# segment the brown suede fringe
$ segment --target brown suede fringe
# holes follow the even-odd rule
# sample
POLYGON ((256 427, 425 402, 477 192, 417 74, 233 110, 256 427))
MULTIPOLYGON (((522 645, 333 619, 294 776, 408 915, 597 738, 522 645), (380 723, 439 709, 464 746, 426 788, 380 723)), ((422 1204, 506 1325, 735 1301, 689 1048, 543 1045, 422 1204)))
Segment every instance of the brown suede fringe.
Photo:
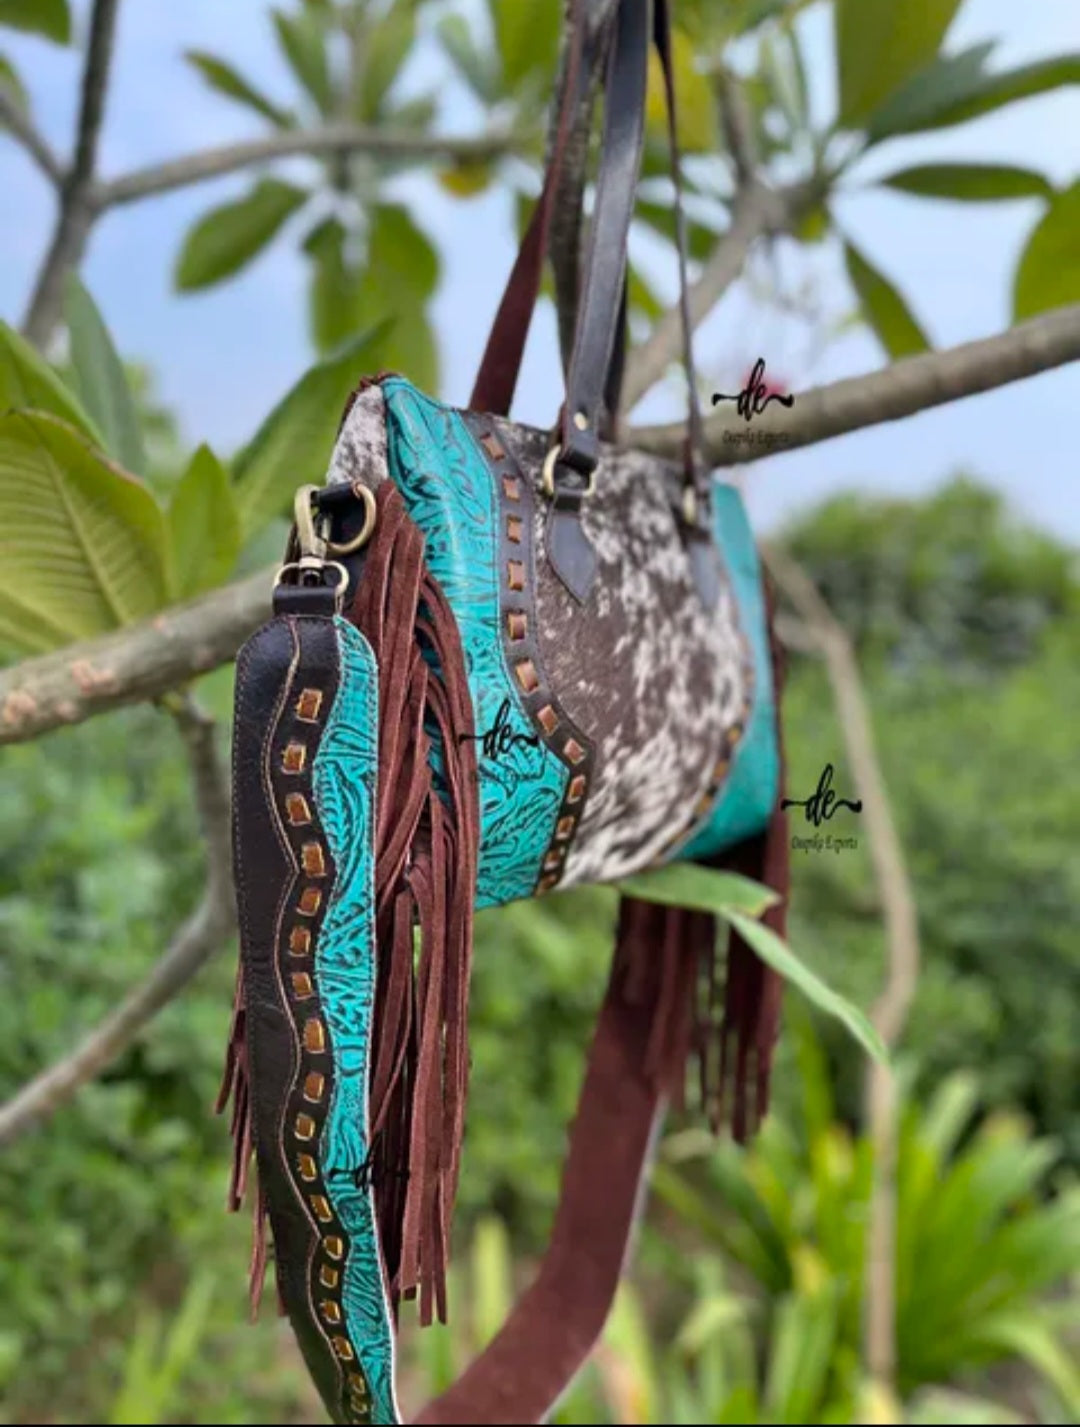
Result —
POLYGON ((378 488, 376 525, 349 617, 372 645, 379 672, 379 745, 375 875, 378 966, 370 1098, 374 1193, 389 1287, 393 1301, 419 1296, 420 1322, 445 1321, 450 1222, 458 1183, 468 1075, 467 1016, 479 834, 478 785, 471 700, 456 620, 423 559, 423 536, 407 514, 400 493, 389 480, 378 488))

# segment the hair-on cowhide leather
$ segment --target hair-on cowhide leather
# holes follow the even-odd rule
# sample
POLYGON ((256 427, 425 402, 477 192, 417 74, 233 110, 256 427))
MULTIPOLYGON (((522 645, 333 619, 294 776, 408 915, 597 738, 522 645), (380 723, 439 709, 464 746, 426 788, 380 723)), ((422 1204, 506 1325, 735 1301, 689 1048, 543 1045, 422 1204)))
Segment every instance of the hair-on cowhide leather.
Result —
MULTIPOLYGON (((566 712, 591 743, 594 759, 587 800, 564 864, 560 886, 618 879, 675 855, 701 820, 710 796, 719 793, 712 776, 727 735, 746 723, 753 695, 752 656, 727 573, 721 568, 721 593, 715 609, 706 612, 697 593, 675 515, 682 492, 679 472, 637 455, 605 447, 595 475, 594 494, 583 503, 583 527, 597 554, 598 574, 587 600, 580 604, 566 589, 545 557, 549 505, 541 490, 540 471, 551 440, 547 433, 491 417, 487 420, 533 490, 535 568, 530 581, 541 657, 550 686, 566 712)), ((328 474, 328 484, 362 483, 374 489, 389 476, 383 393, 374 382, 357 393, 341 429, 328 474)))

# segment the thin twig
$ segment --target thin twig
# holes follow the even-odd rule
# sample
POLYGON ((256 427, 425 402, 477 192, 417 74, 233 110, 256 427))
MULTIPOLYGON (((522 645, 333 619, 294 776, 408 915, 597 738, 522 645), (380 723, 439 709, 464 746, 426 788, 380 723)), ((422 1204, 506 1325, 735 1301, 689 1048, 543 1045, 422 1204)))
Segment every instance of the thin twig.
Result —
MULTIPOLYGON (((917 986, 920 960, 916 903, 875 747, 870 715, 851 642, 808 575, 791 557, 773 546, 765 550, 766 564, 818 643, 826 662, 856 792, 862 801, 863 822, 883 914, 887 954, 887 972, 885 986, 871 1016, 886 1047, 892 1050, 901 1038, 917 986)), ((874 1175, 867 1243, 865 1306, 866 1357, 870 1375, 880 1388, 895 1394, 896 1344, 896 1181, 898 1142, 898 1109, 895 1079, 891 1068, 871 1062, 867 1078, 868 1133, 874 1152, 874 1175)))
POLYGON ((0 80, 0 131, 5 130, 18 142, 53 183, 58 185, 63 179, 63 170, 59 160, 19 103, 16 95, 9 85, 0 80))
POLYGON ((758 170, 758 157, 754 139, 753 118, 744 90, 735 76, 725 67, 721 67, 716 77, 721 120, 729 153, 734 167, 737 186, 742 189, 755 183, 758 170))
POLYGON ((266 569, 197 600, 111 634, 0 670, 0 745, 30 740, 59 726, 78 723, 110 709, 151 699, 231 660, 244 639, 269 615, 273 570, 266 569))
POLYGON ((59 209, 52 242, 38 276, 23 327, 24 336, 41 348, 47 345, 59 321, 63 299, 63 284, 67 273, 79 265, 96 215, 92 194, 97 153, 115 37, 115 29, 120 0, 95 0, 90 23, 90 33, 84 74, 74 162, 61 181, 59 209))
MULTIPOLYGON (((995 336, 904 359, 884 369, 798 394, 791 410, 773 404, 749 425, 727 405, 705 422, 708 455, 716 467, 743 464, 860 429, 914 415, 926 409, 1008 384, 1080 359, 1080 306, 1080 302, 1046 313, 995 336)), ((626 445, 675 460, 686 441, 683 423, 631 428, 626 431, 626 445)))
POLYGON ((143 982, 69 1055, 31 1080, 0 1110, 0 1148, 45 1120, 71 1099, 81 1086, 97 1076, 130 1045, 154 1015, 180 992, 230 935, 234 922, 228 784, 215 747, 215 724, 187 700, 174 710, 188 752, 194 792, 206 847, 206 887, 201 903, 143 982))
POLYGON ((212 149, 146 168, 98 184, 94 191, 94 204, 99 211, 171 191, 287 157, 351 153, 364 153, 377 158, 467 162, 479 161, 529 149, 534 136, 501 130, 476 136, 441 136, 388 128, 335 124, 318 129, 274 133, 262 138, 212 149))

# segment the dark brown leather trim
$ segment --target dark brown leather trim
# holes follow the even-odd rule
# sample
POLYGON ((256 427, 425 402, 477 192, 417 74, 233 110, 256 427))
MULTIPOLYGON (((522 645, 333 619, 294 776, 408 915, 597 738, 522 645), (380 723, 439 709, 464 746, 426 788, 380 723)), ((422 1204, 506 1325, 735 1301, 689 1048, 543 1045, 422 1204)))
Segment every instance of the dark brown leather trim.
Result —
POLYGON ((317 940, 337 875, 313 797, 312 773, 326 721, 338 691, 339 649, 333 620, 302 615, 277 618, 257 633, 242 651, 238 665, 234 766, 235 846, 257 1160, 272 1226, 278 1287, 308 1367, 336 1422, 369 1423, 371 1404, 356 1350, 346 1334, 341 1290, 349 1239, 335 1214, 319 1158, 319 1144, 334 1085, 334 1070, 315 972, 317 940))
POLYGON ((536 893, 545 893, 558 885, 584 808, 594 769, 594 745, 579 726, 571 720, 553 690, 540 652, 535 595, 534 505, 536 499, 532 480, 526 478, 487 416, 466 412, 461 415, 493 475, 498 503, 500 592, 500 631, 506 659, 512 674, 518 699, 545 745, 563 762, 568 772, 566 789, 553 834, 537 876, 536 893))

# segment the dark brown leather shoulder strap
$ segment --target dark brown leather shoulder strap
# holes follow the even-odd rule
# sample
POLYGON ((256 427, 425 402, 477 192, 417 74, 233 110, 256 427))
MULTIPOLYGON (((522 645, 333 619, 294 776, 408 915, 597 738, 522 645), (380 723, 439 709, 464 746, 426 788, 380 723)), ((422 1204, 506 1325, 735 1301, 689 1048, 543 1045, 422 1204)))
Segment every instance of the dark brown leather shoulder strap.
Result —
POLYGON ((645 952, 658 953, 647 933, 655 910, 646 904, 624 902, 618 950, 593 1042, 570 1145, 552 1237, 536 1280, 520 1299, 501 1331, 463 1375, 415 1418, 421 1424, 493 1424, 542 1422, 588 1357, 602 1331, 618 1285, 639 1206, 640 1191, 665 1102, 658 1078, 646 1072, 646 1052, 654 1020, 655 998, 632 998, 626 981, 636 942, 646 942, 645 952))

